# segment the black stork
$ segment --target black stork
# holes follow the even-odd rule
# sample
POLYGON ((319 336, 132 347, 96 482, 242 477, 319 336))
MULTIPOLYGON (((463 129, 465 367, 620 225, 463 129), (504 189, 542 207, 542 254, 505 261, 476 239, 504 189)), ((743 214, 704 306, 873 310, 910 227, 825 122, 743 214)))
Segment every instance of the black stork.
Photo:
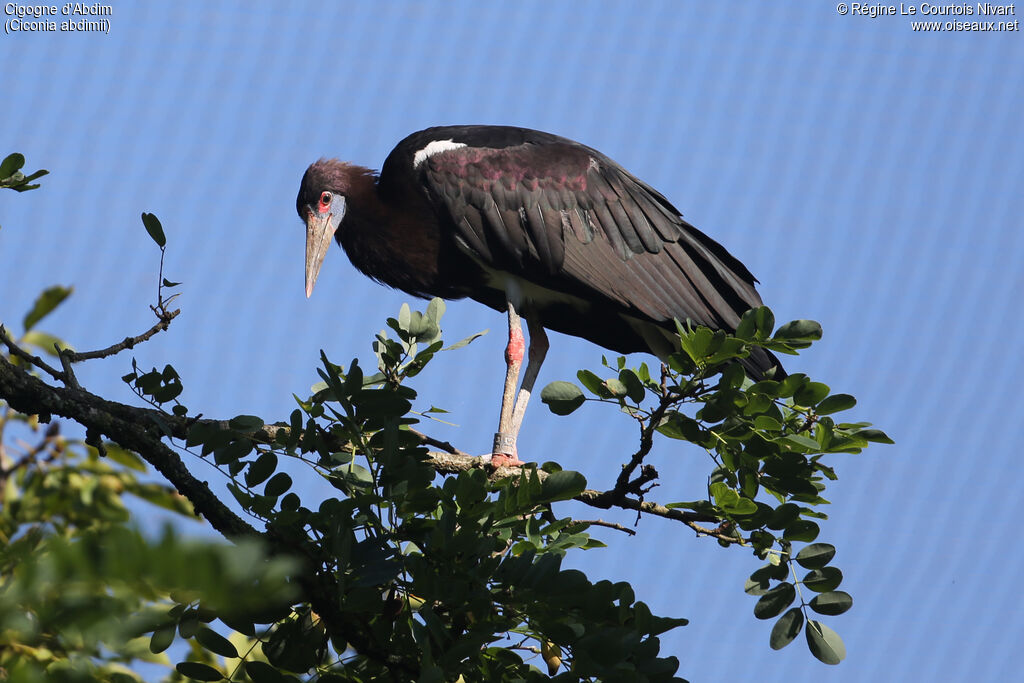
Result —
MULTIPOLYGON (((583 338, 618 353, 649 352, 663 358, 676 349, 674 318, 732 332, 744 311, 762 304, 751 272, 719 244, 688 223, 664 196, 600 152, 569 139, 518 127, 476 125, 436 127, 410 134, 390 152, 379 175, 366 168, 334 160, 318 160, 305 171, 296 201, 297 211, 306 224, 305 287, 310 296, 332 237, 343 247, 354 266, 372 279, 418 297, 471 298, 508 315, 507 373, 491 463, 495 465, 518 465, 515 442, 531 391, 549 345, 544 328, 583 338), (516 392, 524 351, 520 316, 526 319, 530 337, 528 360, 517 397, 516 392)), ((753 378, 784 374, 777 358, 757 347, 742 363, 753 378)))

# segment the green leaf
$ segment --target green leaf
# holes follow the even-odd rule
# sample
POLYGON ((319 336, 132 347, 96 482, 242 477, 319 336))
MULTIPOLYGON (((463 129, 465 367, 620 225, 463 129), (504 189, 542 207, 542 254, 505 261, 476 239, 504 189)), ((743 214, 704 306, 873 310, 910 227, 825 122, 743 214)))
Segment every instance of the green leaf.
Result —
POLYGON ((264 490, 264 494, 268 496, 278 496, 286 492, 292 486, 292 479, 287 473, 279 472, 268 481, 264 490))
POLYGON ((809 620, 807 624, 806 635, 808 646, 812 654, 822 662, 831 665, 836 665, 846 657, 845 646, 837 633, 825 625, 815 620, 809 620))
POLYGON ((246 492, 237 485, 232 482, 230 482, 226 485, 230 492, 241 507, 248 509, 254 504, 254 497, 246 492))
POLYGON ((646 392, 642 382, 635 372, 629 369, 623 369, 619 374, 618 378, 625 387, 628 398, 636 403, 642 402, 645 396, 646 392))
POLYGON ((676 320, 677 330, 680 335, 681 347, 694 363, 704 363, 707 357, 716 350, 724 338, 724 334, 718 335, 707 327, 698 327, 691 332, 687 332, 676 320))
POLYGON ((195 515, 191 502, 171 487, 158 484, 154 483, 138 484, 126 488, 126 491, 152 504, 176 513, 191 517, 195 515))
POLYGON ((830 389, 827 385, 817 382, 809 382, 797 390, 794 394, 793 400, 796 405, 808 407, 816 404, 828 396, 830 389))
POLYGON ((706 500, 697 500, 695 501, 688 501, 668 503, 665 507, 670 508, 680 508, 689 509, 702 514, 709 515, 715 515, 716 511, 713 504, 706 500))
POLYGON ((158 654, 165 651, 173 642, 176 634, 177 626, 177 622, 171 622, 155 630, 150 639, 149 649, 151 653, 158 654))
POLYGON ((446 304, 444 300, 438 297, 434 297, 428 304, 426 311, 426 316, 435 326, 439 327, 440 322, 446 310, 446 304))
POLYGON ((835 547, 830 544, 824 543, 814 543, 801 549, 794 558, 802 567, 809 569, 817 569, 826 566, 834 556, 836 551, 835 547))
POLYGON ((617 378, 610 378, 605 380, 604 384, 610 394, 616 398, 622 398, 627 396, 628 390, 625 384, 617 378))
POLYGON ((264 422, 259 416, 245 415, 240 415, 231 419, 228 424, 230 428, 244 432, 253 432, 260 429, 264 426, 264 422))
POLYGON ((67 288, 60 286, 53 286, 43 291, 41 295, 36 300, 32 308, 26 315, 23 321, 23 325, 26 332, 30 330, 37 323, 51 312, 73 292, 73 288, 69 287, 67 288))
POLYGON ((563 470, 548 475, 542 483, 541 496, 544 501, 551 502, 570 499, 580 494, 586 487, 586 478, 578 472, 563 470))
POLYGON ((232 441, 223 447, 214 450, 215 462, 220 465, 229 464, 247 456, 253 450, 254 445, 251 439, 247 438, 241 438, 232 441))
POLYGON ((818 613, 826 615, 838 615, 847 611, 852 607, 853 601, 852 596, 843 591, 828 591, 815 596, 809 603, 811 608, 818 613))
POLYGON ((803 626, 804 620, 803 613, 799 607, 794 607, 781 616, 772 629, 769 641, 770 647, 775 650, 781 649, 794 640, 803 626))
POLYGON ((766 594, 770 588, 770 584, 773 579, 779 581, 788 576, 788 570, 785 565, 775 565, 769 564, 759 568, 752 573, 746 582, 744 590, 748 595, 760 596, 766 594))
POLYGON ((767 619, 777 616, 793 602, 796 596, 795 588, 793 584, 788 582, 783 582, 768 591, 759 599, 754 608, 754 614, 757 619, 767 619))
POLYGON ((31 181, 49 174, 49 170, 41 169, 29 175, 24 177, 19 185, 14 187, 15 190, 21 192, 41 187, 39 184, 27 184, 31 181))
MULTIPOLYGON (((251 678, 254 683, 283 683, 285 680, 284 676, 278 672, 276 668, 265 662, 257 660, 245 661, 245 673, 251 678)), ((321 681, 324 676, 320 676, 321 681)))
POLYGON ((405 341, 411 342, 416 340, 427 341, 432 341, 440 335, 440 329, 436 321, 444 311, 444 304, 442 300, 435 298, 430 303, 426 314, 416 311, 412 311, 407 303, 403 303, 398 316, 398 331, 404 332, 406 336, 398 335, 405 341))
POLYGON ((666 415, 657 428, 658 432, 672 439, 684 440, 696 443, 701 443, 703 439, 707 436, 701 428, 700 423, 690 417, 674 411, 666 415))
POLYGON ((770 337, 775 323, 774 315, 768 307, 763 305, 746 311, 741 318, 740 324, 738 327, 736 336, 742 339, 751 340, 755 339, 762 340, 770 337), (738 334, 741 330, 743 334, 738 334))
POLYGON ((198 662, 180 662, 175 667, 176 671, 182 675, 188 678, 199 681, 218 681, 223 680, 224 676, 216 669, 206 664, 198 662))
POLYGON ((806 575, 802 582, 808 589, 820 593, 832 591, 840 585, 843 577, 841 570, 833 566, 827 566, 822 568, 813 570, 806 575))
POLYGON ((794 450, 797 452, 806 452, 815 453, 820 451, 817 441, 801 434, 788 434, 774 440, 777 443, 784 444, 790 450, 794 450))
POLYGON ((400 308, 400 309, 397 321, 399 331, 408 333, 411 320, 411 315, 412 313, 411 308, 408 303, 403 303, 400 308))
POLYGON ((12 189, 18 192, 22 192, 38 188, 40 184, 30 184, 31 181, 48 174, 47 170, 41 169, 27 176, 20 170, 24 164, 24 156, 18 153, 13 153, 0 162, 0 186, 12 189))
POLYGON ((111 460, 127 468, 140 472, 147 472, 146 462, 135 453, 122 448, 116 444, 108 442, 105 446, 107 453, 107 457, 111 460))
POLYGON ((10 177, 24 166, 25 162, 25 157, 19 153, 11 153, 0 163, 0 180, 4 180, 10 177))
POLYGON ((350 486, 363 488, 373 484, 373 476, 371 472, 360 465, 350 462, 350 463, 337 469, 334 474, 330 477, 332 480, 339 481, 346 485, 350 486))
POLYGON ((895 443, 889 436, 882 431, 877 429, 860 429, 855 435, 868 441, 880 443, 891 444, 895 443))
POLYGON ((157 245, 163 249, 166 245, 166 238, 161 224, 159 220, 154 214, 143 212, 141 216, 144 226, 147 232, 157 245))
POLYGON ((547 385, 541 392, 541 399, 549 408, 554 413, 558 415, 568 415, 577 409, 586 401, 581 389, 573 383, 562 381, 556 381, 547 385))
POLYGON ((759 415, 754 420, 754 429, 762 431, 781 431, 782 425, 779 421, 772 417, 767 415, 759 415))
POLYGON ((788 541, 796 541, 813 542, 820 532, 820 528, 815 522, 808 520, 798 519, 787 526, 784 531, 783 538, 788 541))
POLYGON ((787 323, 779 327, 774 334, 775 339, 784 341, 795 340, 817 340, 822 338, 822 330, 821 326, 818 322, 811 320, 796 320, 787 323))
POLYGON ((488 333, 489 330, 486 329, 471 335, 445 348, 444 350, 454 350, 466 346, 478 338, 488 333))
POLYGON ((788 526, 800 516, 800 507, 794 503, 788 502, 782 504, 775 509, 771 517, 766 524, 771 529, 780 530, 788 526))
POLYGON ((751 309, 743 313, 734 333, 734 336, 743 340, 753 340, 756 329, 756 309, 751 309))
POLYGON ((583 386, 592 393, 601 398, 611 398, 611 393, 600 378, 596 374, 591 371, 583 369, 577 372, 577 377, 583 386))
POLYGON ((238 658, 238 653, 236 648, 228 639, 205 626, 200 628, 196 635, 196 639, 206 650, 227 658, 238 658))
POLYGON ((748 515, 757 511, 757 507, 756 503, 748 498, 743 497, 736 491, 729 487, 723 482, 717 482, 710 485, 709 489, 714 499, 716 504, 728 513, 736 515, 748 515))
POLYGON ((268 451, 259 456, 255 461, 250 463, 245 475, 246 484, 250 487, 256 486, 263 482, 276 470, 278 462, 277 456, 273 451, 268 451))
POLYGON ((846 394, 834 394, 823 399, 815 408, 815 412, 819 415, 826 415, 850 409, 856 405, 856 400, 853 396, 846 394))

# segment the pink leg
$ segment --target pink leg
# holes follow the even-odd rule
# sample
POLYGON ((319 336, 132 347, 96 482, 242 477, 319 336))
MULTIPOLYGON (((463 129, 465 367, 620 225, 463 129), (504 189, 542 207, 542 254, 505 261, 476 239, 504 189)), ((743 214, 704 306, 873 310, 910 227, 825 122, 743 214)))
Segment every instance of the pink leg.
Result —
POLYGON ((512 429, 514 434, 518 435, 534 385, 549 347, 548 340, 544 328, 539 324, 534 323, 532 319, 527 320, 530 337, 528 360, 526 367, 523 373, 522 385, 515 403, 512 429))
POLYGON ((527 320, 530 336, 528 362, 523 372, 522 385, 516 398, 515 390, 524 353, 524 344, 520 317, 510 302, 509 307, 509 342, 506 352, 507 371, 498 434, 495 435, 495 442, 491 463, 496 466, 512 466, 524 464, 517 457, 516 441, 535 382, 549 346, 546 334, 542 326, 533 322, 531 318, 527 320))
POLYGON ((513 304, 508 302, 508 317, 509 339, 505 355, 507 367, 498 430, 495 436, 491 462, 495 467, 520 465, 523 463, 517 458, 515 443, 517 430, 514 430, 514 406, 518 381, 525 349, 520 317, 513 304))

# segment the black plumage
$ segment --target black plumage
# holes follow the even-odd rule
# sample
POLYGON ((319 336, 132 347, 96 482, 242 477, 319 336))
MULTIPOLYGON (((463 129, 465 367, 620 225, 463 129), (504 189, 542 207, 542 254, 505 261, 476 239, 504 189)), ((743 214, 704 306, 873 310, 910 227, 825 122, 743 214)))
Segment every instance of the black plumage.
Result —
MULTIPOLYGON (((305 172, 296 207, 303 219, 325 189, 345 196, 346 215, 335 235, 357 268, 379 281, 418 296, 469 297, 504 312, 510 287, 520 297, 521 312, 550 329, 585 338, 616 352, 649 351, 661 356, 670 351, 675 319, 733 331, 743 311, 762 304, 751 272, 716 242, 686 221, 664 196, 600 152, 571 140, 535 130, 501 126, 453 126, 425 129, 402 140, 388 156, 378 178, 366 169, 331 160, 316 162, 305 172)), ((755 377, 780 366, 772 355, 756 348, 744 364, 755 377)))
MULTIPOLYGON (((675 319, 732 331, 746 310, 761 305, 752 274, 722 246, 688 223, 665 197, 606 156, 580 143, 539 131, 505 126, 451 126, 426 129, 403 139, 388 156, 378 177, 368 169, 334 160, 320 160, 306 169, 295 206, 306 223, 306 292, 310 294, 332 237, 342 245, 354 265, 371 278, 419 297, 471 298, 509 315, 507 371, 493 464, 519 464, 514 442, 547 345, 545 328, 580 337, 620 353, 647 351, 663 357, 677 348, 675 319), (516 397, 524 347, 519 315, 529 322, 531 353, 516 397)), ((753 378, 785 375, 775 356, 756 347, 741 362, 753 378)))

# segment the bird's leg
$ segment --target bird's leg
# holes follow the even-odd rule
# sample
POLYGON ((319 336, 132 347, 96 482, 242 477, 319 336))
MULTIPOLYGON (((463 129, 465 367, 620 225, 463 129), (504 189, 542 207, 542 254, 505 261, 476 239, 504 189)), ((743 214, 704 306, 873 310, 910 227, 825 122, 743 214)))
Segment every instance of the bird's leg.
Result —
POLYGON ((523 373, 522 384, 514 408, 512 430, 513 434, 517 436, 520 429, 531 394, 541 366, 544 360, 549 347, 548 340, 543 326, 535 322, 533 318, 528 318, 527 322, 530 338, 527 364, 523 373))
POLYGON ((505 354, 507 367, 498 431, 495 435, 491 463, 496 467, 522 464, 516 455, 514 421, 514 411, 517 386, 525 348, 520 316, 511 301, 508 301, 508 317, 509 339, 505 354))

